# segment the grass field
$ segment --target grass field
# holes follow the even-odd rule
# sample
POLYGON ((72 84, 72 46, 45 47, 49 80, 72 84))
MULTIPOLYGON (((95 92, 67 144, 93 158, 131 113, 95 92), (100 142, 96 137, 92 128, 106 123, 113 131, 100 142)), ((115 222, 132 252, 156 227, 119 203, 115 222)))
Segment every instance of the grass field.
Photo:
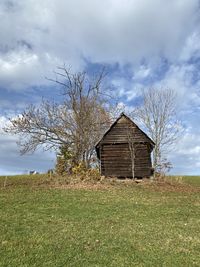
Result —
POLYGON ((137 184, 130 182, 122 182, 105 185, 101 187, 88 187, 84 188, 80 186, 75 187, 61 186, 49 186, 48 178, 39 176, 20 176, 16 177, 0 177, 0 266, 8 267, 57 266, 61 267, 68 266, 168 266, 200 266, 200 177, 183 177, 183 185, 179 186, 164 184, 160 186, 137 184))

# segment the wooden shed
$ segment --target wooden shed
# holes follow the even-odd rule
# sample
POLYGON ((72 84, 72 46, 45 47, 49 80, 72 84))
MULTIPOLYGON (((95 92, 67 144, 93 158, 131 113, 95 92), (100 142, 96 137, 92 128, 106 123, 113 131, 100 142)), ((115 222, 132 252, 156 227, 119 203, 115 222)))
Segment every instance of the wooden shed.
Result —
POLYGON ((154 143, 129 117, 122 113, 119 118, 115 121, 105 133, 102 138, 97 144, 95 148, 96 148, 97 155, 100 162, 100 167, 101 175, 107 176, 124 177, 133 177, 134 172, 134 178, 139 178, 150 177, 152 173, 151 153, 154 147, 154 143), (134 149, 134 155, 133 153, 132 146, 134 149))

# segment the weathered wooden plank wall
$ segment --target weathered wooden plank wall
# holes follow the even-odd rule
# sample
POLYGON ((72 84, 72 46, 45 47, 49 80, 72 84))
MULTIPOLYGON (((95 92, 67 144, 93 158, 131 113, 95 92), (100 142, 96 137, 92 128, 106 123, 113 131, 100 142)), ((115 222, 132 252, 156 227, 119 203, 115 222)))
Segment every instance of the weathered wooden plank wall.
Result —
MULTIPOLYGON (((101 169, 102 175, 108 176, 127 177, 132 177, 132 165, 130 152, 128 144, 124 144, 115 144, 111 145, 107 144, 103 145, 101 149, 101 169)), ((135 158, 135 176, 138 177, 149 177, 151 174, 151 158, 147 148, 145 144, 139 144, 137 146, 135 158)))
POLYGON ((150 144, 150 140, 147 135, 142 132, 127 116, 121 116, 113 125, 110 129, 104 136, 98 145, 99 152, 99 156, 101 161, 101 174, 107 176, 128 177, 132 177, 132 166, 131 157, 128 140, 128 132, 131 128, 131 133, 134 137, 135 151, 135 156, 134 169, 136 177, 149 177, 151 174, 151 166, 152 168, 151 159, 151 153, 152 147, 150 144))

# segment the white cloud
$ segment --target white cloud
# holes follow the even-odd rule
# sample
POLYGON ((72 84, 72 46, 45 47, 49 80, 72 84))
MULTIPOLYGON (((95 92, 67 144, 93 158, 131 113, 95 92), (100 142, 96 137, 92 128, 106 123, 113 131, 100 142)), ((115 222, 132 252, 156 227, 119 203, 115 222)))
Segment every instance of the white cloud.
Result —
POLYGON ((174 173, 184 175, 188 174, 193 175, 199 175, 200 159, 200 129, 197 129, 197 131, 190 129, 185 132, 179 139, 173 152, 170 153, 169 157, 173 164, 174 169, 173 167, 172 173, 174 173))
POLYGON ((58 65, 63 64, 59 60, 50 58, 49 54, 39 55, 35 54, 32 52, 21 50, 19 51, 13 51, 8 54, 3 55, 0 59, 0 73, 1 87, 4 87, 10 90, 23 90, 28 88, 31 86, 36 86, 47 85, 49 82, 44 78, 49 75, 47 74, 52 75, 52 71, 50 74, 50 68, 54 69, 58 65))
POLYGON ((179 141, 176 151, 176 154, 191 156, 196 157, 200 157, 200 138, 198 134, 197 133, 193 133, 187 132, 182 136, 181 141, 179 141))
POLYGON ((199 57, 200 55, 200 33, 198 31, 194 31, 191 35, 189 35, 186 41, 181 53, 180 58, 182 61, 186 61, 191 59, 191 57, 199 57))
MULTIPOLYGON (((37 83, 44 83, 43 74, 53 69, 58 65, 67 62, 77 69, 84 66, 84 58, 100 63, 118 63, 123 64, 130 63, 136 66, 143 60, 155 62, 159 61, 160 56, 166 57, 172 61, 176 61, 181 55, 185 58, 191 49, 194 50, 193 45, 193 41, 198 24, 198 0, 178 0, 174 1, 154 0, 136 0, 132 1, 126 0, 109 0, 104 2, 95 0, 79 1, 81 0, 65 1, 47 0, 41 1, 37 0, 5 1, 0 2, 0 13, 1 17, 0 32, 1 69, 0 76, 0 81, 5 87, 9 86, 13 88, 15 83, 17 88, 33 85, 34 81, 37 83)), ((139 70, 138 75, 148 75, 143 71, 139 70)))
POLYGON ((151 75, 151 69, 149 67, 142 65, 141 65, 138 70, 134 73, 133 78, 134 81, 139 81, 144 79, 151 75))

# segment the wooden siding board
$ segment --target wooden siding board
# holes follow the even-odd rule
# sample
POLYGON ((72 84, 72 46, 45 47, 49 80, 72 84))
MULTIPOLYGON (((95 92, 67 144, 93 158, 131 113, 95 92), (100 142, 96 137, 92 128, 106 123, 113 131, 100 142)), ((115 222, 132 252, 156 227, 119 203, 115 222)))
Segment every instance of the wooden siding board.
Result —
MULTIPOLYGON (((114 144, 116 145, 106 145, 102 146, 101 155, 101 166, 102 174, 107 176, 128 177, 132 177, 132 172, 131 163, 130 152, 128 146, 128 144, 122 144, 118 145, 114 144), (120 149, 124 149, 121 152, 120 149)), ((151 163, 150 159, 150 155, 145 149, 144 144, 143 146, 142 144, 140 149, 138 149, 140 155, 142 151, 142 154, 146 157, 141 157, 136 159, 135 164, 135 176, 138 177, 142 177, 149 176, 150 174, 151 163)))
POLYGON ((137 126, 127 121, 127 119, 123 118, 121 118, 112 129, 111 131, 107 133, 107 134, 103 139, 101 143, 104 144, 104 143, 115 142, 119 142, 119 143, 123 142, 127 142, 127 134, 130 128, 132 129, 135 141, 138 141, 149 142, 148 138, 141 132, 137 126))

